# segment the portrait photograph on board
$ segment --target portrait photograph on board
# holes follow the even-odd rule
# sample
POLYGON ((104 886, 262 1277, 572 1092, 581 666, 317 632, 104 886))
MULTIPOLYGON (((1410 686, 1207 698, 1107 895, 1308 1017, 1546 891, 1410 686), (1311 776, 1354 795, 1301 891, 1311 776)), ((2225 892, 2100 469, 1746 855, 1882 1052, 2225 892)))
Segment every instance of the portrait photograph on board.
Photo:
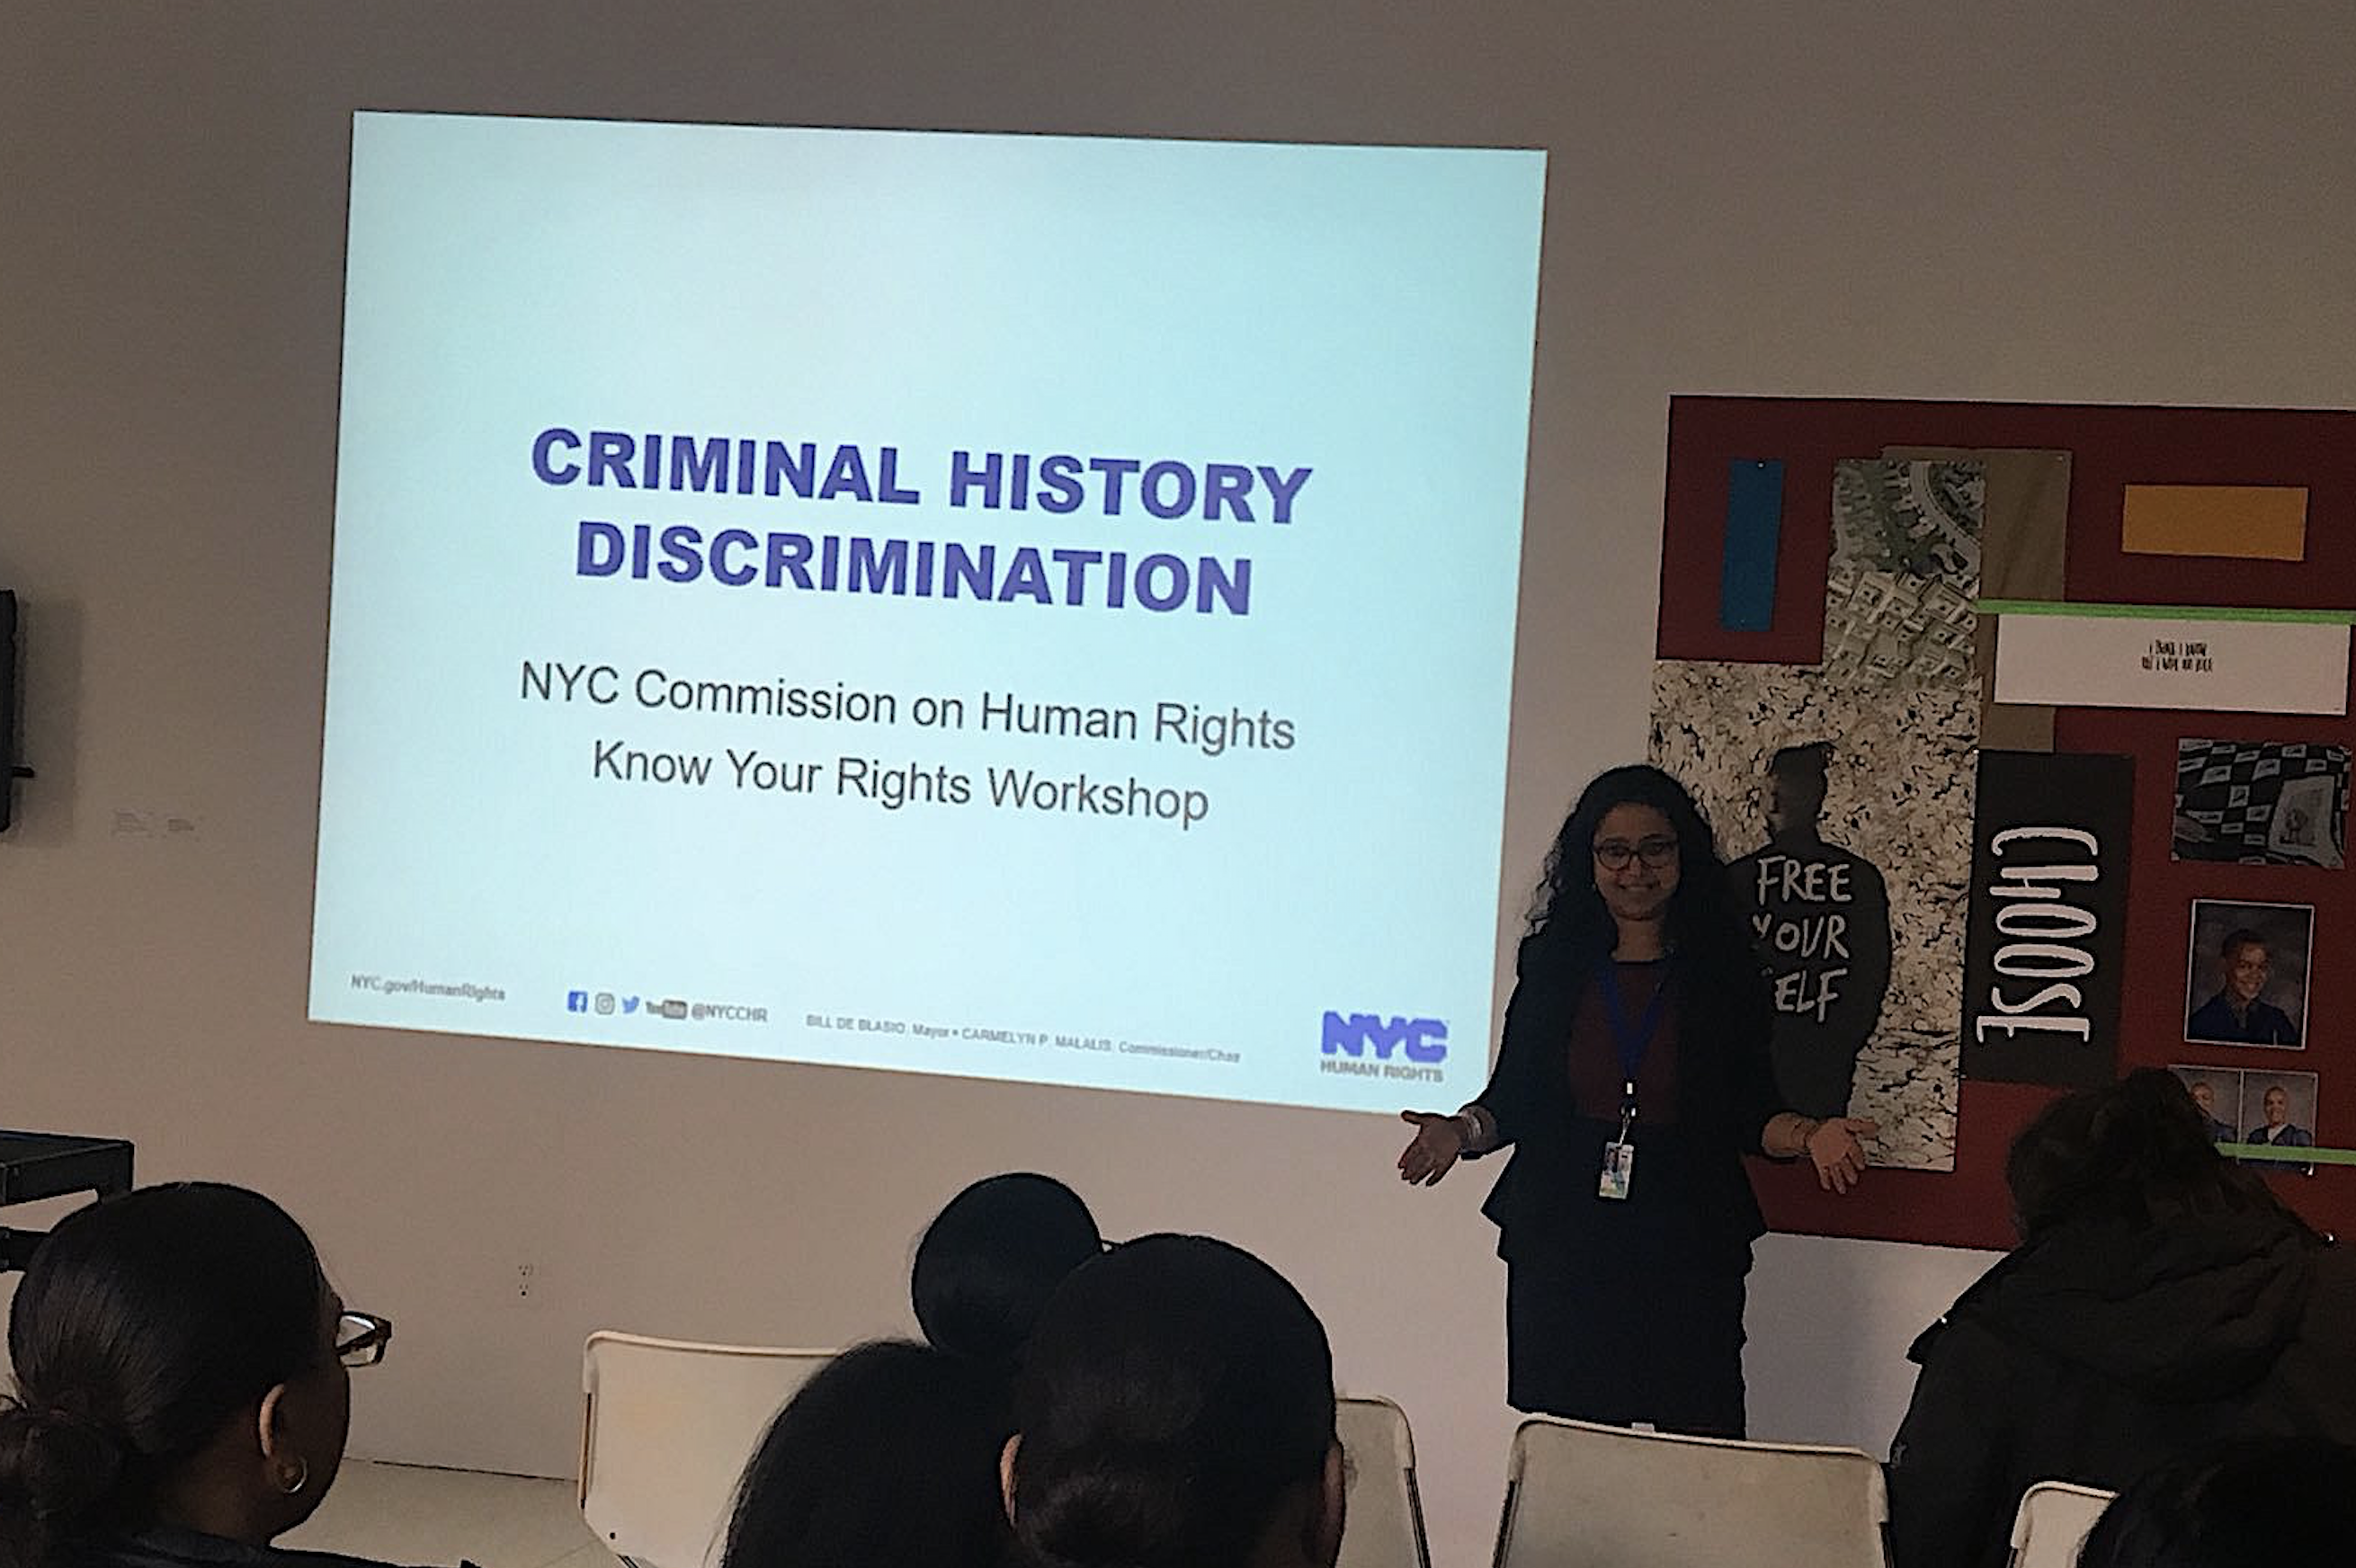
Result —
POLYGON ((2187 1087, 2202 1114, 2211 1143, 2233 1143, 2241 1141, 2243 1127, 2241 1099, 2244 1072, 2240 1070, 2173 1063, 2169 1069, 2187 1087))
POLYGON ((2191 907, 2187 969, 2185 1039, 2188 1042, 2284 1049, 2304 1048, 2307 986, 2312 945, 2314 906, 2196 899, 2191 907))
POLYGON ((2310 1072, 2271 1072, 2252 1069, 2243 1075, 2242 1142, 2286 1147, 2317 1147, 2318 1075, 2310 1072))

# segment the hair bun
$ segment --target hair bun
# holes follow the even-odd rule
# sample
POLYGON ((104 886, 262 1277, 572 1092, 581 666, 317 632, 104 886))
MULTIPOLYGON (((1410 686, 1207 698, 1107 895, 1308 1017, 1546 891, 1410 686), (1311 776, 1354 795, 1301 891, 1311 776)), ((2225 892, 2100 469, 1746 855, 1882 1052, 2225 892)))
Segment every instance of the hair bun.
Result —
POLYGON ((1186 1479, 1163 1466, 1136 1465, 1132 1456, 1098 1455, 1087 1473, 1049 1477, 1015 1514, 1016 1539, 1042 1568, 1103 1568, 1108 1564, 1157 1565, 1236 1560, 1248 1547, 1253 1520, 1230 1517, 1202 1518, 1186 1479))
POLYGON ((0 1406, 0 1513, 21 1511, 48 1530, 68 1531, 116 1486, 127 1456, 122 1440, 102 1424, 74 1412, 11 1401, 0 1406))

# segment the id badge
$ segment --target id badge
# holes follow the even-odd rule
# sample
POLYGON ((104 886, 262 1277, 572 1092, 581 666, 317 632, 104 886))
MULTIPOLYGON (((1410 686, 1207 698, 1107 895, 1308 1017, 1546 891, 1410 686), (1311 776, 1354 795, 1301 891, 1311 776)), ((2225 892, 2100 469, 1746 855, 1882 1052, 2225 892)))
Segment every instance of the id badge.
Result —
POLYGON ((1635 1157, 1635 1145, 1627 1141, 1613 1141, 1603 1146, 1603 1157, 1598 1189, 1599 1198, 1623 1201, 1628 1198, 1635 1157))

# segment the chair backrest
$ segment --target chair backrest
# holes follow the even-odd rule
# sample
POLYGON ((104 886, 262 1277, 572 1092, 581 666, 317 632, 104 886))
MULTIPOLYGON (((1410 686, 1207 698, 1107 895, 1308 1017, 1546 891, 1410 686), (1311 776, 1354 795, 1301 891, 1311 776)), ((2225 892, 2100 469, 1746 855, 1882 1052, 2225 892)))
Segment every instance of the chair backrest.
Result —
POLYGON ((2108 1490, 2060 1481, 2044 1481, 2029 1486, 2019 1503, 2011 1530, 2011 1568, 2074 1568, 2085 1538, 2115 1494, 2108 1490))
POLYGON ((1346 1526, 1337 1568, 1430 1568, 1417 1480, 1412 1437, 1407 1416, 1397 1403, 1380 1397, 1344 1397, 1337 1402, 1337 1431, 1354 1474, 1347 1498, 1346 1526))
POLYGON ((1515 1434, 1495 1557, 1498 1568, 1542 1564, 1554 1568, 1688 1568, 1691 1564, 1740 1563, 1751 1568, 1807 1564, 1811 1568, 1885 1568, 1887 1502, 1880 1467, 1869 1454, 1847 1448, 1763 1444, 1678 1436, 1578 1422, 1539 1419, 1526 1422, 1515 1434))
POLYGON ((584 1352, 584 1419, 578 1496, 584 1521, 617 1557, 639 1568, 703 1568, 716 1560, 740 1475, 776 1412, 833 1355, 833 1351, 717 1345, 604 1331, 590 1336, 584 1352))

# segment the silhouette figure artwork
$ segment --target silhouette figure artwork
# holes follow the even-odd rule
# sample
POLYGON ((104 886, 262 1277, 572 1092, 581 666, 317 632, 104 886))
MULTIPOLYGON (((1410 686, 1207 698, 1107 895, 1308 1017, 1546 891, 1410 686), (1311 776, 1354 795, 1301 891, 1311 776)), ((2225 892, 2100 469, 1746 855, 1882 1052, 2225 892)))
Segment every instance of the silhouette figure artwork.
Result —
POLYGON ((1838 1116, 1847 1112, 1857 1059, 1876 1030, 1890 984, 1891 946, 1889 902, 1883 877, 1874 864, 1821 835, 1830 744, 1818 742, 1778 750, 1768 764, 1763 798, 1769 842, 1729 866, 1735 897, 1746 909, 1756 951, 1770 981, 1774 1010, 1772 1052, 1784 1103, 1811 1116, 1838 1116))

